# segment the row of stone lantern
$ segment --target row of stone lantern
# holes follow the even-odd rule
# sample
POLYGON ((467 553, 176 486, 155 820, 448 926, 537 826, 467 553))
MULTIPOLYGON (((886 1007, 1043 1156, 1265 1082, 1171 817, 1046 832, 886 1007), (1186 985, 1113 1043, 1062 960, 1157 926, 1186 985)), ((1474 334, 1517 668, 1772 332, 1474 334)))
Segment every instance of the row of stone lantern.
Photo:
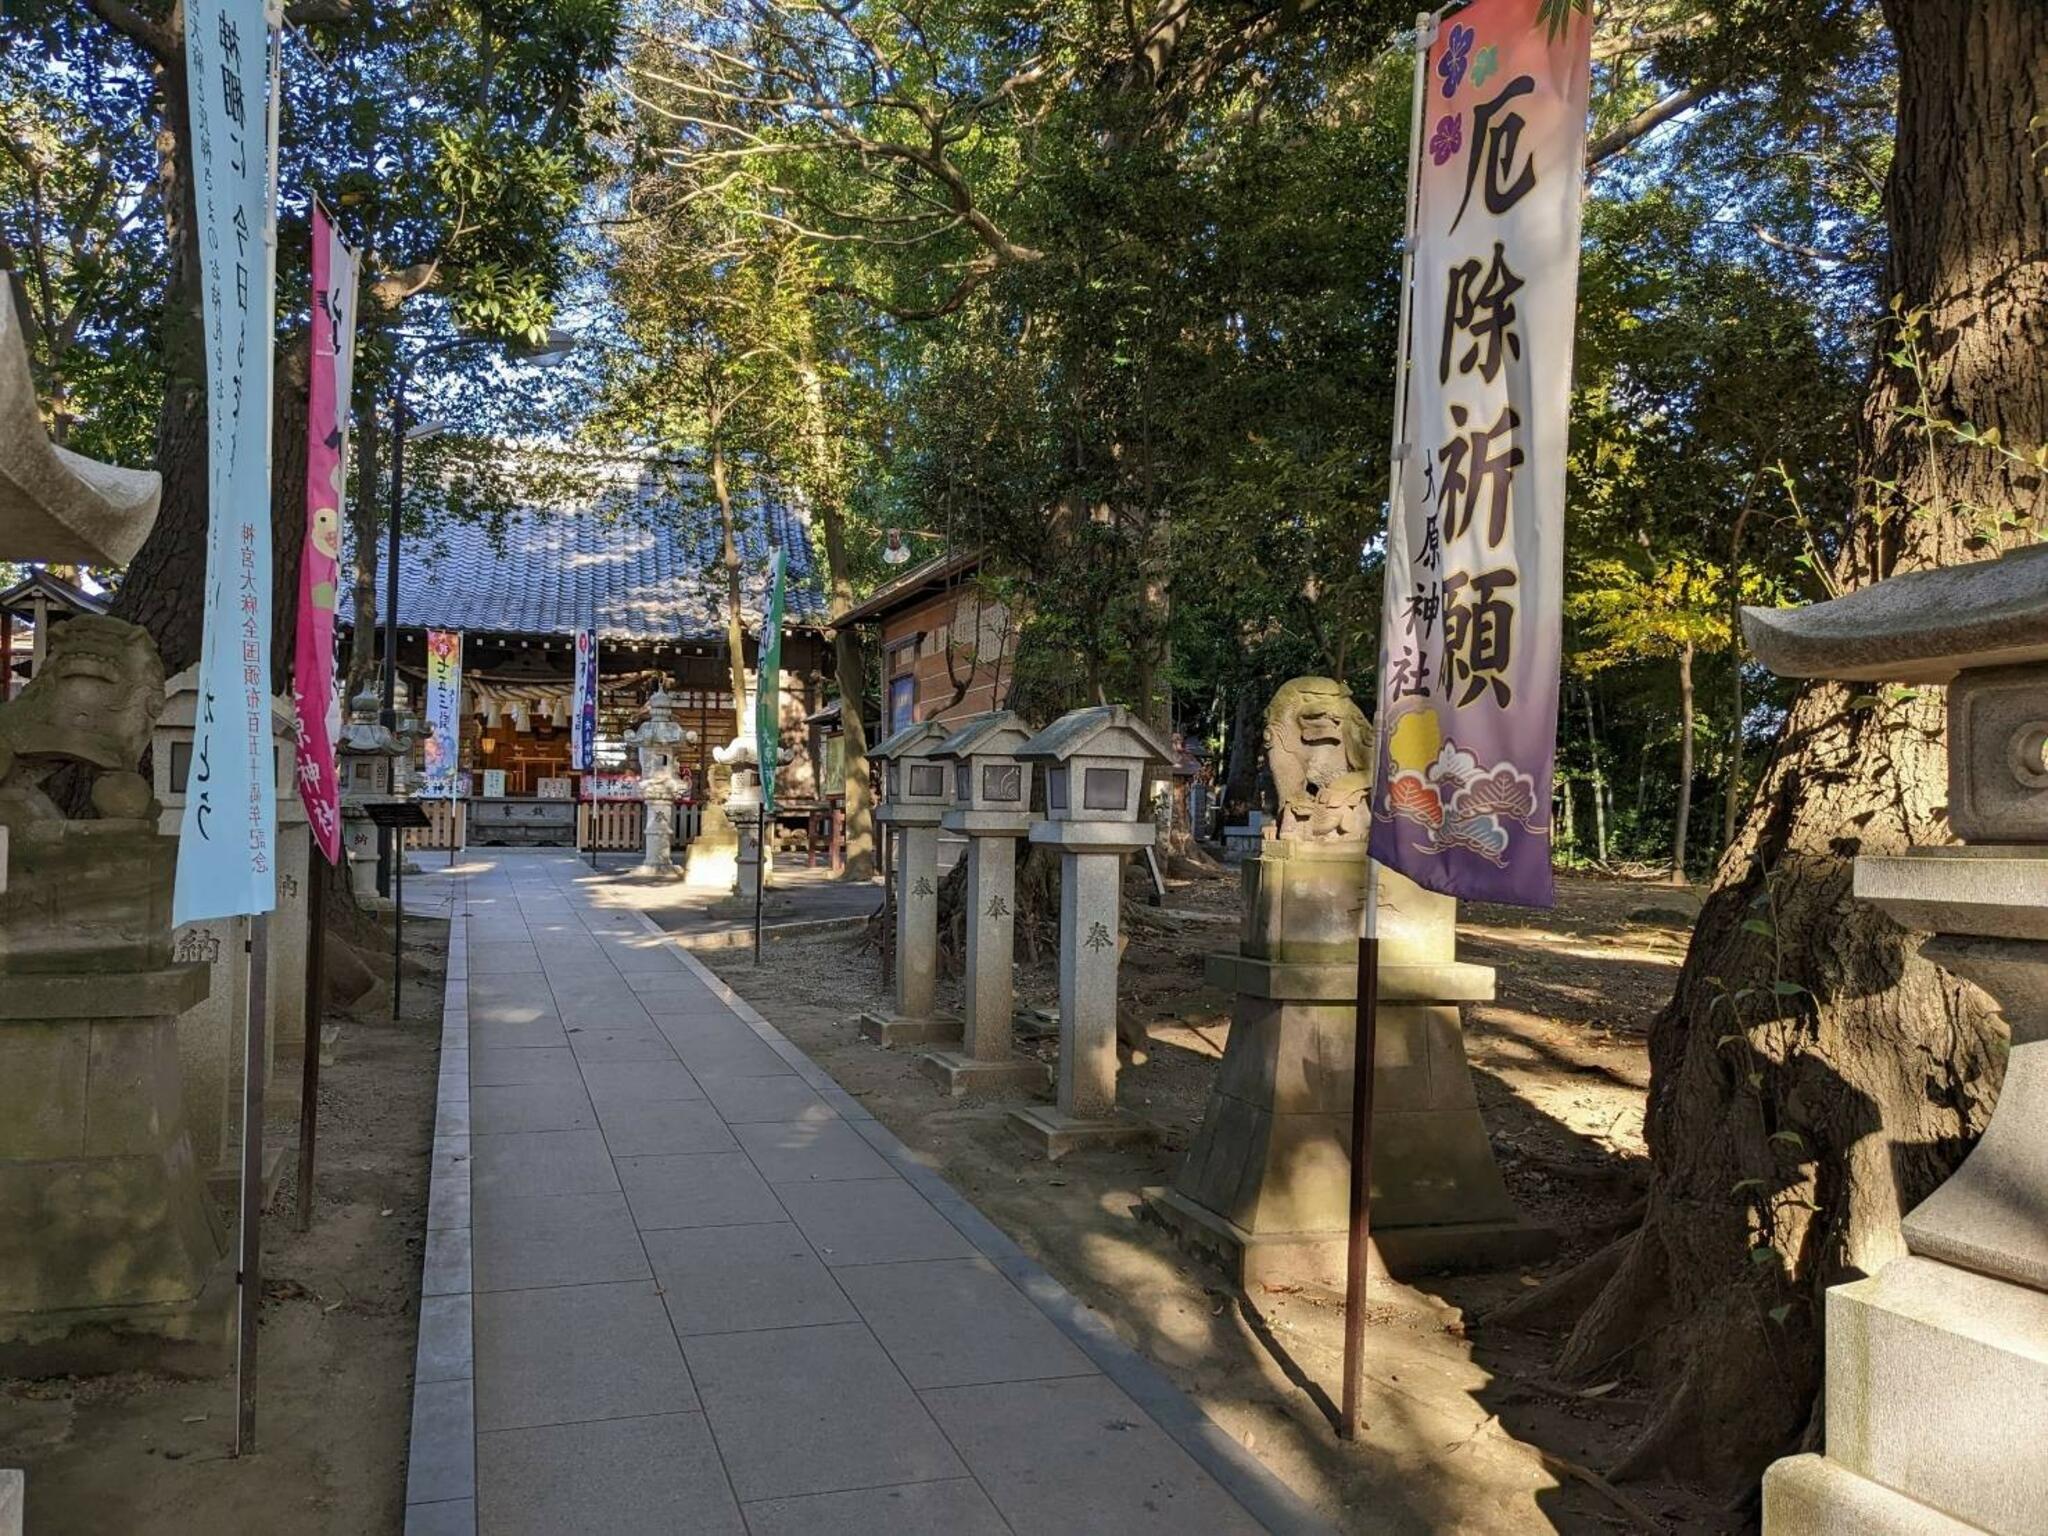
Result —
POLYGON ((863 1016, 863 1031, 885 1045, 937 1045, 923 1056, 928 1071, 954 1094, 1044 1084, 1043 1065, 1012 1053, 1016 842, 1022 838, 1060 850, 1059 1068, 1055 1103, 1012 1111, 1017 1127, 1054 1157, 1080 1145, 1142 1136, 1148 1127, 1116 1110, 1116 1025, 1123 856, 1152 845, 1157 827, 1139 815, 1146 778, 1172 761, 1168 744, 1121 705, 1071 711, 1035 735, 1013 712, 998 712, 953 725, 926 721, 898 731, 869 754, 882 768, 883 801, 877 819, 895 841, 895 1012, 863 1016), (938 904, 937 843, 941 827, 967 838, 966 987, 961 1021, 941 1020, 935 1009, 938 904), (1044 773, 1043 816, 1031 812, 1034 767, 1044 773))

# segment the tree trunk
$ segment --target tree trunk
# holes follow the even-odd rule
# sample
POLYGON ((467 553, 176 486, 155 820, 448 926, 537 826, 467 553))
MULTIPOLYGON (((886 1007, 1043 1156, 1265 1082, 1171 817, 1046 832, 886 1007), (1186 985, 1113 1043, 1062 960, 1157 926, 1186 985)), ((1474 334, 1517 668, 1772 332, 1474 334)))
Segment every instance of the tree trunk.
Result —
MULTIPOLYGON (((734 515, 721 433, 715 415, 710 430, 713 486, 720 509, 723 538, 723 563, 728 581, 727 636, 731 687, 733 691, 737 738, 744 740, 751 737, 753 723, 748 720, 741 577, 734 515)), ((763 682, 759 686, 773 686, 773 682, 763 682)))
MULTIPOLYGON (((833 630, 834 670, 840 691, 844 766, 845 878, 864 882, 876 874, 875 810, 865 732, 866 657, 858 627, 841 625, 833 630)), ((816 504, 823 531, 829 593, 828 616, 836 625, 855 605, 844 508, 839 496, 841 481, 827 412, 823 379, 807 347, 800 356, 799 370, 803 388, 809 449, 817 469, 816 504)))
POLYGON ((1261 731, 1258 703, 1249 684, 1239 686, 1232 713, 1229 742, 1221 791, 1225 815, 1240 814, 1251 807, 1256 788, 1261 731))
POLYGON ((351 549, 351 631, 346 670, 345 705, 361 693, 376 689, 377 610, 376 591, 382 527, 380 485, 382 440, 380 419, 373 399, 357 412, 355 493, 348 506, 351 549))
POLYGON ((1677 781, 1677 799, 1673 835, 1673 865, 1670 878, 1674 887, 1687 884, 1686 859, 1693 785, 1695 734, 1695 704, 1693 670, 1695 646, 1689 641, 1681 649, 1678 656, 1680 707, 1679 761, 1677 781))
POLYGON ((1731 532, 1728 583, 1728 620, 1730 627, 1730 721, 1729 761, 1725 783, 1721 845, 1723 852, 1734 843, 1738 830, 1744 762, 1744 722, 1745 706, 1742 672, 1743 648, 1740 619, 1742 603, 1741 554, 1744 533, 1753 509, 1746 501, 1731 532))
POLYGON ((1591 683, 1582 685, 1581 693, 1586 716, 1594 809, 1596 860, 1603 865, 1608 861, 1608 834, 1607 823, 1608 795, 1602 759, 1599 735, 1595 716, 1591 683))
MULTIPOLYGON (((1615 1274, 1574 1328, 1559 1369, 1574 1378, 1629 1367, 1657 1384, 1662 1405, 1618 1472, 1664 1468, 1745 1488, 1811 1425, 1822 1367, 1822 1294, 1829 1285, 1872 1271, 1900 1252, 1899 1217, 1949 1174, 1987 1118, 2004 1032, 1980 994, 1920 959, 1913 938, 1851 896, 1851 858, 1947 840, 1943 715, 1938 689, 1896 693, 1860 709, 1845 686, 1814 684, 1796 700, 1737 839, 1721 859, 1674 996, 1651 1030, 1652 1083, 1646 1128, 1654 1165, 1646 1216, 1615 1274)), ((1927 312, 1935 407, 2029 451, 2048 436, 2048 191, 2023 124, 2048 107, 2048 11, 2033 0, 1883 0, 1901 64, 1896 152, 1886 196, 1892 246, 1886 291, 1927 312)), ((1917 396, 1914 377, 1886 361, 1891 335, 1881 337, 1862 422, 1858 483, 1892 499, 1866 508, 1835 565, 1844 587, 1992 554, 1970 530, 1968 506, 2041 516, 2040 478, 1985 449, 1930 435, 1895 409, 1917 396)))

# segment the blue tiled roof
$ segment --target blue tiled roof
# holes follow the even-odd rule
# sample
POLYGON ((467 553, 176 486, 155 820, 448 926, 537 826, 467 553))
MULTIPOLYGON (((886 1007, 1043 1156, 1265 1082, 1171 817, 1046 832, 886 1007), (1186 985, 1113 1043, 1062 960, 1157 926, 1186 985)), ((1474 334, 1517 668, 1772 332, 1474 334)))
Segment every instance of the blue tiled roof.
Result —
MULTIPOLYGON (((567 505, 529 505, 486 523, 438 517, 424 536, 407 538, 401 552, 398 615, 402 627, 559 636, 594 626, 602 639, 717 640, 724 636, 725 581, 719 512, 708 480, 661 461, 625 459, 592 461, 589 493, 567 505)), ((753 633, 766 606, 770 537, 788 552, 787 621, 818 622, 826 606, 805 517, 797 506, 758 491, 736 504, 745 620, 753 633)), ((378 622, 385 620, 382 571, 377 586, 378 622)), ((409 499, 429 492, 408 487, 409 499)), ((342 622, 351 618, 344 594, 342 622)))

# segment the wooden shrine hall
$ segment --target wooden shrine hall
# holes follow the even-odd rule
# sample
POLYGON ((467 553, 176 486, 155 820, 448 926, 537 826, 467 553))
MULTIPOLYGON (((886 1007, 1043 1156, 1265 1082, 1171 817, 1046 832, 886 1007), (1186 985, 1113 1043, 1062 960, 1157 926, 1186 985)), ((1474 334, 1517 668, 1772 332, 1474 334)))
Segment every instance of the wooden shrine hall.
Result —
MULTIPOLYGON (((685 759, 695 784, 694 805, 723 792, 725 776, 711 755, 737 731, 726 635, 727 585, 719 513, 708 486, 661 460, 594 460, 591 493, 572 505, 527 505, 485 522, 440 515, 400 550, 398 606, 398 672, 411 710, 423 713, 427 630, 462 635, 459 770, 462 806, 434 806, 435 826, 422 845, 522 843, 625 849, 641 846, 636 761, 627 739, 657 686, 667 688, 678 723, 698 734, 685 759), (594 784, 570 768, 574 636, 587 627, 597 635, 599 695, 594 784)), ((807 719, 823 706, 832 652, 819 627, 825 604, 806 519, 798 508, 758 493, 736 506, 746 664, 752 686, 773 544, 787 551, 787 588, 780 686, 784 747, 793 753, 779 780, 778 807, 798 816, 824 804, 824 741, 807 719)), ((376 654, 383 661, 385 581, 379 570, 376 654)), ((693 834, 697 818, 686 808, 678 839, 693 834)))

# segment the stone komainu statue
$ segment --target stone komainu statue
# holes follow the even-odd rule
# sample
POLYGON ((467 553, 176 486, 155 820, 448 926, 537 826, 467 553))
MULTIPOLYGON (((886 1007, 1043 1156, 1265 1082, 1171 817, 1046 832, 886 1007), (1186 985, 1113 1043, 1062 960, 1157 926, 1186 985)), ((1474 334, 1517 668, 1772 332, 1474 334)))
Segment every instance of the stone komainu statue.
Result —
POLYGON ((1277 837, 1290 840, 1361 840, 1369 836, 1374 730, 1343 684, 1326 677, 1313 676, 1291 679, 1276 692, 1265 714, 1264 748, 1278 803, 1277 837))

